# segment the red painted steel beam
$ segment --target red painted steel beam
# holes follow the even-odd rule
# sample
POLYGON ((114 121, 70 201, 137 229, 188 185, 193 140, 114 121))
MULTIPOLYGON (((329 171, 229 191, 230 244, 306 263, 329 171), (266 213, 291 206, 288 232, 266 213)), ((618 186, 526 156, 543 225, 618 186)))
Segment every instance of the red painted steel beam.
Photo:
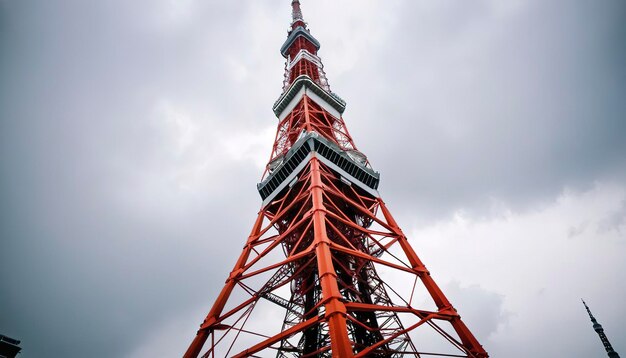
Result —
MULTIPOLYGON (((229 278, 226 283, 215 302, 211 310, 205 319, 201 328, 192 342, 184 355, 184 358, 196 358, 200 352, 208 337, 209 331, 207 328, 215 321, 218 315, 220 315, 235 285, 235 281, 232 279, 235 274, 240 273, 240 271, 245 264, 250 253, 250 249, 246 247, 237 261, 229 278)), ((264 217, 262 211, 258 215, 248 240, 257 237, 260 230, 264 217)))
POLYGON ((322 296, 325 301, 325 316, 328 322, 331 341, 331 348, 334 356, 348 358, 353 356, 352 347, 350 340, 347 333, 346 314, 346 309, 342 300, 343 298, 339 290, 337 282, 337 275, 332 262, 332 254, 330 251, 330 246, 331 242, 328 238, 325 223, 325 208, 323 202, 323 188, 318 159, 313 157, 310 162, 312 177, 311 188, 314 214, 313 218, 314 222, 314 241, 318 262, 318 272, 320 283, 322 290, 322 296))
POLYGON ((243 351, 232 357, 235 358, 239 358, 248 357, 264 349, 269 347, 275 343, 287 338, 319 322, 321 318, 316 316, 315 317, 296 325, 291 328, 284 331, 255 345, 250 348, 243 351))
MULTIPOLYGON (((477 357, 487 357, 489 356, 472 333, 460 318, 455 318, 450 322, 466 348, 477 357)), ((379 199, 381 209, 386 220, 400 236, 399 242, 402 248, 414 267, 421 267, 425 269, 424 265, 418 257, 387 208, 382 199, 379 199)), ((432 278, 427 270, 425 274, 419 276, 427 290, 440 310, 445 309, 455 310, 450 302, 432 278)))

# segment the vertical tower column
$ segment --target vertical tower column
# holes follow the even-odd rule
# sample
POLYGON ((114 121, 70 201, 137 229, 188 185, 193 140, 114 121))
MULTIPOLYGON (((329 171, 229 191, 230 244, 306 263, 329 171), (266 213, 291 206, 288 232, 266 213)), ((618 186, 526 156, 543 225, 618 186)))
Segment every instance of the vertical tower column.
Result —
POLYGON ((346 315, 347 313, 337 282, 337 275, 332 260, 333 255, 330 250, 330 241, 327 235, 325 219, 325 208, 323 202, 323 187, 319 165, 317 158, 313 157, 310 162, 311 168, 311 188, 313 208, 314 243, 317 257, 319 278, 325 310, 325 316, 328 322, 330 332, 331 344, 331 348, 333 352, 333 356, 342 357, 352 357, 353 355, 351 343, 347 333, 346 315))

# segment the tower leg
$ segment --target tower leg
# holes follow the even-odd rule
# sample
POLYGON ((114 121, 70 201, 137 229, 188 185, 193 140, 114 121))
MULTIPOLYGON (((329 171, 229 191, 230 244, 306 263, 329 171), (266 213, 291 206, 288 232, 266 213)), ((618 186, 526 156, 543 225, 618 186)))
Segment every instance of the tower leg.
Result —
MULTIPOLYGON (((399 243, 401 247, 414 269, 425 269, 425 265, 421 261, 411 246, 382 200, 379 198, 380 207, 387 222, 399 236, 399 243)), ((450 322, 463 344, 474 356, 479 358, 488 357, 487 353, 483 348, 475 337, 462 320, 461 322, 458 315, 456 319, 452 319, 450 322)), ((429 272, 418 275, 436 304, 439 310, 445 310, 456 315, 456 311, 443 292, 431 277, 429 272)))
MULTIPOLYGON (((184 358, 197 358, 210 333, 210 326, 221 313, 229 298, 235 285, 235 279, 242 269, 248 259, 250 253, 250 249, 247 244, 234 267, 228 280, 223 288, 209 313, 198 331, 196 336, 184 354, 184 358)), ((258 215, 248 240, 248 244, 259 236, 264 217, 262 210, 258 215)))

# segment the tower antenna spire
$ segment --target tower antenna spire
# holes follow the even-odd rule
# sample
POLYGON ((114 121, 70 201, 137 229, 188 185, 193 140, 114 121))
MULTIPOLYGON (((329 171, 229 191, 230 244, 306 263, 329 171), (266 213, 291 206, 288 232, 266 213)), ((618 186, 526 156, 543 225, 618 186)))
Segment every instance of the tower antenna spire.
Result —
POLYGON ((619 358, 619 354, 613 349, 611 344, 605 334, 602 325, 597 322, 590 309, 587 305, 585 301, 581 298, 581 302, 582 301, 588 313, 592 323, 593 323, 593 327, 596 332, 599 336, 604 346, 604 347, 608 354, 608 357, 613 358, 619 358))
POLYGON ((297 22, 298 21, 304 21, 303 18, 299 0, 292 0, 292 17, 293 23, 297 22))

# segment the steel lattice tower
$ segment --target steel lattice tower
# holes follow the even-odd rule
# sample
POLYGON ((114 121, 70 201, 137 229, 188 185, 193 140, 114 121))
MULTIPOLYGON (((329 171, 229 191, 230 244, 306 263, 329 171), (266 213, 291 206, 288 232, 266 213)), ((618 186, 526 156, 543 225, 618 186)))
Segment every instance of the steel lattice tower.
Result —
POLYGON ((612 346, 604 332, 602 325, 598 323, 594 316, 592 314, 589 308, 586 304, 584 300, 581 299, 588 313, 592 323, 593 323, 593 327, 596 332, 600 338, 601 341, 605 349, 608 354, 608 357, 613 358, 619 358, 619 353, 615 352, 612 346))
POLYGON ((373 170, 365 155, 358 151, 343 121, 345 102, 330 90, 318 51, 321 45, 310 33, 304 21, 298 0, 292 0, 292 21, 287 39, 280 50, 286 61, 283 92, 272 108, 279 121, 272 153, 258 190, 264 201, 242 253, 184 357, 397 357, 404 356, 489 357, 418 257, 377 191, 380 175, 373 170))

